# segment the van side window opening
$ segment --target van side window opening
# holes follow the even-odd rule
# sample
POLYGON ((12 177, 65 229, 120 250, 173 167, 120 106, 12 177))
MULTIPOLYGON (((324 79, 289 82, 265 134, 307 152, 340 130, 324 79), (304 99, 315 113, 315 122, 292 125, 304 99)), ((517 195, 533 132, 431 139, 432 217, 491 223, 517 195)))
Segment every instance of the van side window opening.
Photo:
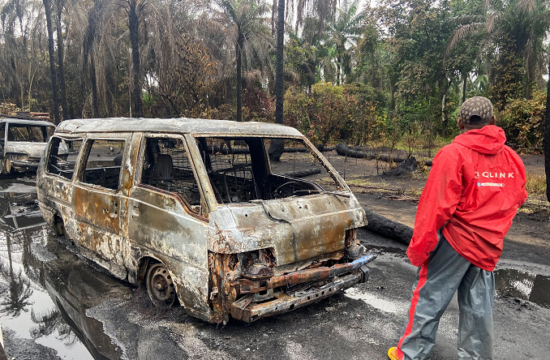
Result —
POLYGON ((97 185, 108 189, 117 190, 119 182, 121 167, 125 146, 125 140, 89 140, 91 146, 85 163, 86 165, 83 176, 82 182, 93 185, 97 185))
POLYGON ((25 142, 47 142, 50 137, 53 134, 55 127, 43 126, 23 125, 17 124, 8 124, 8 141, 25 142))
POLYGON ((152 186, 156 188, 178 194, 183 199, 191 206, 191 211, 200 212, 201 200, 200 193, 185 146, 181 138, 146 138, 146 140, 141 183, 152 186))
POLYGON ((290 139, 285 139, 285 152, 279 164, 271 164, 271 172, 265 149, 269 148, 271 139, 256 137, 240 138, 197 138, 197 144, 206 168, 218 203, 231 203, 246 202, 259 199, 265 200, 322 193, 327 190, 331 191, 341 189, 340 185, 335 182, 321 162, 312 154, 310 150, 302 140, 290 139), (297 173, 303 170, 308 170, 308 172, 297 173))
POLYGON ((57 137, 53 137, 50 143, 50 149, 47 158, 47 164, 46 169, 47 173, 59 175, 67 179, 72 179, 74 172, 75 164, 82 145, 82 139, 73 140, 63 139, 57 137))

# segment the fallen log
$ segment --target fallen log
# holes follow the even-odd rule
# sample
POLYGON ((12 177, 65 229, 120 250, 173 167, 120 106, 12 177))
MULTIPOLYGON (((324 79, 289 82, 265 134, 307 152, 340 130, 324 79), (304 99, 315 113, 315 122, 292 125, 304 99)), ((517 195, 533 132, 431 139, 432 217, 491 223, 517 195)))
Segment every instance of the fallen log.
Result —
MULTIPOLYGON (((209 154, 221 154, 225 155, 238 154, 249 154, 250 152, 248 147, 240 146, 236 147, 232 147, 231 150, 226 147, 228 146, 213 145, 209 145, 208 150, 209 154)), ((285 153, 298 153, 310 151, 304 147, 285 147, 283 151, 285 153)), ((331 151, 335 149, 335 147, 326 147, 318 150, 322 152, 326 152, 331 151)))
MULTIPOLYGON (((358 150, 355 150, 344 143, 341 143, 336 146, 336 151, 338 155, 350 157, 355 158, 362 158, 370 160, 379 160, 379 161, 400 163, 406 161, 406 158, 392 157, 387 155, 381 154, 373 154, 358 150)), ((432 160, 428 160, 424 162, 427 166, 432 166, 432 160)))
POLYGON ((386 176, 409 176, 418 169, 418 165, 417 161, 415 157, 410 157, 405 161, 400 163, 396 168, 388 170, 381 175, 386 176))
POLYGON ((319 168, 307 168, 303 170, 302 170, 287 172, 280 174, 282 175, 290 177, 299 178, 306 177, 312 175, 321 173, 321 169, 319 168))
POLYGON ((405 225, 375 213, 371 211, 364 207, 367 217, 368 225, 363 228, 365 229, 383 236, 390 238, 406 245, 409 244, 413 234, 413 229, 405 225))
POLYGON ((355 158, 361 158, 368 159, 372 160, 377 159, 381 161, 389 162, 392 161, 398 163, 406 160, 402 158, 396 158, 381 154, 372 154, 362 151, 358 150, 354 150, 344 143, 341 143, 336 146, 336 151, 339 155, 344 156, 355 158))

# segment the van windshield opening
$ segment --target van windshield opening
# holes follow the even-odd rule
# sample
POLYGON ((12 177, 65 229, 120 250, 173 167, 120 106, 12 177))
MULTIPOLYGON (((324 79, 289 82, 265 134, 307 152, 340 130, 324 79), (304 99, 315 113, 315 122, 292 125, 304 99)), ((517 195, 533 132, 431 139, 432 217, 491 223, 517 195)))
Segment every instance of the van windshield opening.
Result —
POLYGON ((295 196, 302 196, 342 190, 344 186, 331 175, 323 163, 308 145, 302 139, 284 139, 284 151, 279 162, 270 162, 266 149, 271 145, 272 138, 250 137, 200 137, 196 138, 198 147, 218 203, 232 203, 247 202, 253 200, 268 200, 284 198, 295 196))
POLYGON ((53 126, 29 125, 19 124, 9 124, 8 129, 8 141, 23 142, 47 142, 50 137, 53 133, 55 129, 53 126))

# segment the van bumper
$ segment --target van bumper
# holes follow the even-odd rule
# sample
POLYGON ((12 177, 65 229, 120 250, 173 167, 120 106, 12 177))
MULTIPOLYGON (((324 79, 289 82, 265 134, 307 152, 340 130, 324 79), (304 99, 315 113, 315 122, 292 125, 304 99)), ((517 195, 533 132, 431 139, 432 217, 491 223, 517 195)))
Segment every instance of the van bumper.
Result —
POLYGON ((369 270, 365 264, 375 259, 375 256, 369 255, 356 260, 349 264, 349 270, 355 270, 354 272, 335 277, 329 282, 319 287, 315 287, 302 291, 291 292, 291 291, 275 295, 276 299, 270 301, 258 303, 252 302, 253 298, 253 294, 249 294, 231 304, 231 316, 236 319, 247 322, 253 322, 263 317, 267 317, 285 313, 321 300, 329 297, 337 293, 353 286, 358 283, 365 282, 368 280, 369 270))

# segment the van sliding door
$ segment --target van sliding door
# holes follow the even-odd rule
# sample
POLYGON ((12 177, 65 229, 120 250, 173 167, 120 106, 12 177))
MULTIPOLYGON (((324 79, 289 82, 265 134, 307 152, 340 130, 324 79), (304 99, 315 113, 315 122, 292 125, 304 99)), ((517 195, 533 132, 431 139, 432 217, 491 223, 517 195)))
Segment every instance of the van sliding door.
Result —
MULTIPOLYGON (((103 260, 110 261, 123 265, 123 252, 120 246, 124 246, 120 232, 121 184, 122 165, 125 154, 127 139, 116 139, 88 139, 85 145, 84 157, 78 172, 78 179, 75 183, 74 192, 74 209, 79 234, 78 239, 82 246, 90 249, 103 260)), ((125 274, 114 274, 125 279, 125 274)))

